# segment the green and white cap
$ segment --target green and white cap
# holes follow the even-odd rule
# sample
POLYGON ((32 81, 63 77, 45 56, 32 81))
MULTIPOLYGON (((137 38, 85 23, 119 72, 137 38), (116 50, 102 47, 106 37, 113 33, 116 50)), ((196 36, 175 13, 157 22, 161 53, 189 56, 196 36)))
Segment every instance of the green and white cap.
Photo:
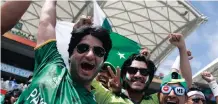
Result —
POLYGON ((188 88, 186 80, 178 73, 176 72, 172 72, 166 76, 162 79, 161 86, 162 86, 169 83, 178 83, 185 88, 188 88))
POLYGON ((103 67, 107 68, 107 66, 111 66, 110 67, 114 73, 115 74, 116 74, 116 70, 114 66, 109 62, 104 62, 103 66, 101 67, 105 68, 103 67))

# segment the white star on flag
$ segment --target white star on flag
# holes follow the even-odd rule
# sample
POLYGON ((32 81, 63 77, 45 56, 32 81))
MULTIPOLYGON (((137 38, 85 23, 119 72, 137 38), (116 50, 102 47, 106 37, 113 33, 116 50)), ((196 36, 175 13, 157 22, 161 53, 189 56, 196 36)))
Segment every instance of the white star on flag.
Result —
POLYGON ((118 51, 117 55, 118 54, 120 58, 121 60, 122 58, 125 59, 125 58, 124 54, 122 54, 118 51))

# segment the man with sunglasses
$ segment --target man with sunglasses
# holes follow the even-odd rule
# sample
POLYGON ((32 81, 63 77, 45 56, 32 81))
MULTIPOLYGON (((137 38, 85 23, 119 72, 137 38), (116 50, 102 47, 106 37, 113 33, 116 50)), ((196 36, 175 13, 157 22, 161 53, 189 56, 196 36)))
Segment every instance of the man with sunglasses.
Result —
POLYGON ((63 60, 57 49, 56 42, 55 28, 56 24, 56 5, 57 1, 51 0, 46 0, 44 5, 43 5, 40 19, 39 28, 37 36, 37 46, 35 49, 35 64, 33 76, 32 81, 30 85, 22 94, 19 98, 17 102, 19 104, 43 104, 81 104, 96 104, 95 98, 93 94, 94 93, 91 84, 92 81, 96 76, 105 60, 106 60, 109 52, 112 46, 111 40, 108 31, 100 27, 90 27, 91 23, 90 21, 84 21, 84 19, 79 21, 80 26, 76 24, 73 30, 71 40, 70 40, 68 52, 69 52, 69 63, 70 69, 68 70, 65 65, 63 60))
POLYGON ((117 73, 119 74, 114 75, 110 67, 108 67, 109 72, 111 73, 112 79, 109 84, 112 91, 108 91, 108 90, 101 87, 103 86, 98 84, 95 80, 93 84, 92 84, 97 90, 95 94, 96 100, 99 104, 117 104, 115 103, 124 104, 158 104, 158 98, 151 100, 153 98, 149 96, 149 98, 145 97, 145 95, 144 91, 147 89, 153 78, 156 68, 154 64, 151 60, 146 59, 142 54, 133 54, 125 61, 121 68, 121 72, 120 73, 120 68, 117 68, 117 73), (120 91, 120 86, 121 85, 120 78, 122 79, 122 91, 120 91), (118 93, 119 91, 122 93, 118 93))
POLYGON ((173 72, 163 78, 162 81, 160 89, 161 89, 160 93, 158 93, 158 97, 160 104, 185 104, 186 100, 187 100, 187 96, 186 96, 188 88, 188 87, 187 83, 184 78, 180 77, 182 76, 177 73, 177 72, 173 72))
POLYGON ((116 70, 114 66, 109 62, 104 62, 104 64, 101 69, 96 78, 97 81, 101 82, 101 83, 104 87, 108 89, 109 87, 109 80, 113 79, 112 78, 112 75, 110 73, 108 69, 108 65, 112 70, 114 75, 115 73, 116 75, 116 70))
MULTIPOLYGON (((95 86, 99 89, 95 95, 96 95, 96 99, 99 104, 104 104, 108 103, 113 104, 113 103, 130 104, 134 103, 137 104, 159 104, 157 94, 147 95, 145 93, 153 78, 156 69, 154 63, 147 58, 142 54, 138 54, 134 54, 127 59, 124 63, 121 69, 121 75, 117 74, 117 76, 112 77, 113 81, 109 84, 117 85, 111 88, 112 92, 102 89, 102 87, 97 84, 92 84, 95 86), (119 92, 120 86, 122 86, 122 93, 119 95, 116 94, 116 96, 112 93, 116 93, 119 92), (122 79, 122 85, 121 85, 120 78, 122 79)), ((188 60, 188 57, 186 53, 186 48, 184 40, 181 34, 175 33, 169 35, 169 41, 174 45, 178 47, 180 55, 180 64, 181 72, 185 79, 190 83, 187 84, 191 83, 191 73, 190 64, 188 60)), ((109 70, 110 72, 110 68, 108 68, 109 70)), ((117 70, 118 74, 119 70, 117 70)), ((190 86, 192 85, 187 85, 190 86)))
POLYGON ((157 100, 153 99, 150 95, 148 98, 145 94, 145 92, 148 88, 154 76, 154 74, 156 70, 156 68, 153 62, 145 57, 141 54, 133 54, 126 60, 121 68, 122 89, 121 95, 119 95, 125 99, 128 99, 132 101, 135 104, 143 104, 148 103, 150 104, 157 103, 157 100))
MULTIPOLYGON (((124 79, 123 83, 124 82, 123 88, 125 88, 125 84, 126 82, 128 83, 130 87, 129 88, 137 90, 140 92, 136 98, 134 98, 133 93, 127 89, 123 94, 125 94, 132 102, 137 103, 143 104, 146 103, 158 103, 157 98, 157 94, 147 95, 144 94, 146 90, 144 90, 145 89, 147 89, 150 83, 153 78, 155 70, 155 65, 154 67, 150 67, 152 66, 152 62, 148 63, 146 63, 147 67, 141 67, 142 68, 148 69, 150 70, 144 70, 144 72, 141 70, 140 70, 140 65, 131 66, 131 64, 129 68, 128 67, 122 67, 121 74, 121 78, 123 78, 124 79), (143 87, 143 84, 136 84, 135 82, 133 82, 126 80, 125 82, 125 79, 129 79, 130 78, 134 81, 134 80, 138 81, 135 79, 140 79, 139 74, 138 72, 140 72, 140 76, 143 78, 147 78, 143 87), (122 70, 125 68, 127 69, 126 73, 122 70), (143 88, 144 86, 144 89, 143 90, 140 88, 143 88), (138 86, 142 85, 141 87, 138 86), (136 70, 137 68, 137 72, 136 70), (147 73, 145 72, 147 71, 147 73), (131 77, 132 75, 132 79, 131 77), (139 78, 137 78, 138 76, 139 78)), ((183 79, 185 83, 187 84, 185 81, 189 81, 187 86, 183 86, 186 88, 188 88, 192 82, 192 77, 191 79, 192 74, 191 73, 191 69, 190 64, 188 60, 188 56, 186 53, 186 48, 184 40, 182 35, 177 33, 174 33, 169 35, 169 39, 170 43, 174 45, 179 49, 180 57, 180 66, 182 77, 183 75, 185 79, 183 79)), ((134 65, 134 61, 131 63, 134 65)), ((125 66, 125 62, 124 61, 124 66, 125 66)), ((127 87, 128 89, 128 86, 127 87)))
POLYGON ((187 94, 188 99, 186 104, 206 104, 206 100, 205 96, 202 92, 200 88, 194 84, 193 84, 191 88, 189 90, 187 94))

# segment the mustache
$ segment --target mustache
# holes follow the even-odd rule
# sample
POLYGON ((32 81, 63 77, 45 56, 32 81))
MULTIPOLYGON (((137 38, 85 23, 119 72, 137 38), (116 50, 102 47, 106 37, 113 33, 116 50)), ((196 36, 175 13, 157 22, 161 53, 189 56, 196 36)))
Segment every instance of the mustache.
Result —
POLYGON ((144 79, 140 77, 135 77, 131 78, 131 80, 132 82, 139 81, 142 83, 144 83, 144 79))

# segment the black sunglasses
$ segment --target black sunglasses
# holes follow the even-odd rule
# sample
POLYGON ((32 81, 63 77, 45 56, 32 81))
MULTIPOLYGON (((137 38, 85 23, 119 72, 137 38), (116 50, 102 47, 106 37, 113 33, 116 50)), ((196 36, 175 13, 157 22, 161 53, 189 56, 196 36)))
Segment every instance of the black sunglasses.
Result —
POLYGON ((201 98, 192 98, 192 101, 196 103, 197 103, 201 100, 203 103, 204 104, 205 104, 205 99, 201 98))
POLYGON ((141 75, 145 76, 149 75, 149 70, 146 68, 142 68, 130 67, 126 67, 128 73, 131 74, 135 74, 139 71, 141 75))
MULTIPOLYGON (((98 46, 94 46, 92 49, 93 53, 97 56, 99 57, 103 57, 104 56, 106 52, 105 52, 104 48, 98 46)), ((90 50, 90 46, 87 44, 81 43, 83 44, 79 44, 75 47, 77 48, 77 52, 81 54, 86 52, 90 50)))

